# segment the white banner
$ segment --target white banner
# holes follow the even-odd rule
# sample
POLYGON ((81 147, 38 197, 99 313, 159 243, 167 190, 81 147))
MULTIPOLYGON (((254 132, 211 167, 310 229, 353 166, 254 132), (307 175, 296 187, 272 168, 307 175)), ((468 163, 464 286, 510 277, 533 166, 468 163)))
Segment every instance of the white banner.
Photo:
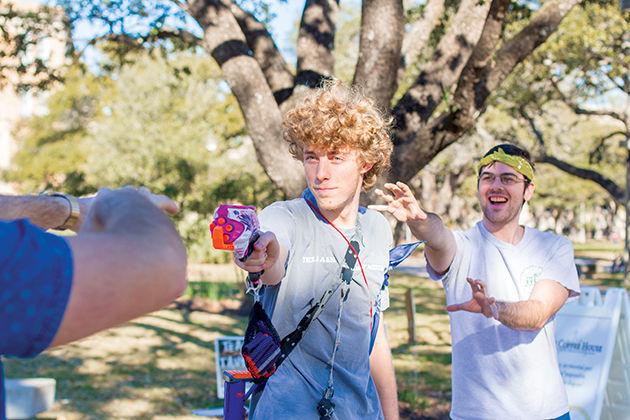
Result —
POLYGON ((224 399, 224 387, 223 370, 246 370, 246 367, 243 358, 241 354, 241 350, 244 340, 243 336, 223 336, 215 339, 215 357, 216 367, 217 389, 217 398, 224 399))
POLYGON ((628 328, 627 292, 623 289, 609 288, 603 301, 597 288, 585 287, 579 300, 568 304, 556 315, 556 341, 559 365, 569 399, 571 420, 594 420, 602 418, 630 418, 630 376, 623 374, 624 369, 630 371, 630 350, 627 345, 622 343, 627 335, 627 331, 621 331, 628 328), (627 397, 607 398, 607 391, 619 389, 620 386, 627 397), (609 379, 616 373, 622 380, 609 379), (625 411, 625 416, 619 417, 617 413, 625 411), (621 370, 621 374, 612 371, 621 370))

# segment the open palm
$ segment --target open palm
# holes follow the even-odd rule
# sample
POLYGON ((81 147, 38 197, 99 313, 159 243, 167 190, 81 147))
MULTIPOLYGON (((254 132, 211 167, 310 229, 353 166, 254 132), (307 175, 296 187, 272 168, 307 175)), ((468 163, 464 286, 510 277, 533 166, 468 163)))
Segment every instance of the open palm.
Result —
POLYGON ((397 184, 387 183, 383 187, 388 190, 389 194, 386 193, 381 190, 376 190, 376 194, 382 198, 387 202, 387 206, 386 210, 395 217, 398 221, 403 222, 422 220, 427 218, 426 214, 420 207, 410 188, 405 184, 401 182, 395 183, 397 184))
POLYGON ((486 296, 485 285, 481 280, 474 280, 470 278, 466 278, 471 287, 472 291, 472 298, 468 301, 463 303, 448 305, 446 309, 450 312, 465 311, 475 313, 483 313, 487 318, 492 316, 491 304, 495 302, 495 298, 486 296))

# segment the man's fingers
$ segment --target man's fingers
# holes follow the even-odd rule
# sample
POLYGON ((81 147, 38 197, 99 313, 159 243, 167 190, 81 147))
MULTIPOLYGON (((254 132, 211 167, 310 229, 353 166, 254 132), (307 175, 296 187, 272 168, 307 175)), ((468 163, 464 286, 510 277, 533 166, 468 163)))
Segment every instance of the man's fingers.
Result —
POLYGON ((397 183, 396 181, 396 186, 401 189, 402 192, 406 195, 413 195, 411 190, 409 186, 402 182, 398 181, 397 183))
POLYGON ((260 261, 255 258, 249 258, 244 262, 234 255, 233 259, 237 266, 246 271, 252 273, 261 271, 264 269, 263 264, 264 261, 260 261))
POLYGON ((450 312, 454 312, 459 311, 463 309, 462 304, 454 304, 446 306, 446 310, 450 312))
POLYGON ((180 211, 180 207, 178 203, 165 196, 160 196, 162 197, 159 205, 157 206, 160 208, 168 214, 170 215, 174 215, 178 213, 180 211))
POLYGON ((404 190, 401 189, 398 185, 391 183, 386 183, 385 185, 384 183, 384 187, 391 192, 394 196, 398 198, 404 195, 404 190))
POLYGON ((254 246, 254 250, 246 262, 249 265, 256 265, 258 271, 271 267, 276 261, 279 255, 279 244, 275 235, 271 232, 263 232, 255 243, 254 246))
POLYGON ((255 243, 254 245, 254 249, 258 251, 261 251, 266 250, 272 240, 276 238, 274 234, 270 232, 263 232, 255 243))
POLYGON ((395 199, 392 195, 386 194, 380 190, 377 190, 380 191, 380 195, 377 191, 377 196, 378 194, 386 203, 390 205, 395 204, 397 203, 397 199, 395 199))

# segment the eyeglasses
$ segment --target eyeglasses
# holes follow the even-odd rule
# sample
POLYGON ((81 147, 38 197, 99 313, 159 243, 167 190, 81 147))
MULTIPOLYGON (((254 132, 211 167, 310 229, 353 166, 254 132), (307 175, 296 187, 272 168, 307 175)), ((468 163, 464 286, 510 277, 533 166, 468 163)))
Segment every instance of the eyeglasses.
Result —
MULTIPOLYGON (((523 182, 527 182, 525 178, 521 178, 513 174, 506 173, 498 175, 502 185, 507 186, 511 186, 523 182)), ((480 183, 487 184, 485 185, 490 185, 494 184, 496 178, 496 174, 486 172, 481 174, 479 178, 480 183)))

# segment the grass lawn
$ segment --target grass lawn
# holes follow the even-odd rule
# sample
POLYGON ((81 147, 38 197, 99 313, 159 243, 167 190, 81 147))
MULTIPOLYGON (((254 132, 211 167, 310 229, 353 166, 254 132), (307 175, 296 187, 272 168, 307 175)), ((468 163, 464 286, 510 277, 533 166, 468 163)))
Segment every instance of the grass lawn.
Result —
MULTIPOLYGON (((32 360, 5 360, 5 370, 7 378, 30 377, 51 377, 57 380, 57 401, 53 410, 41 414, 37 418, 78 419, 132 418, 143 419, 200 419, 190 414, 193 409, 221 405, 222 401, 216 398, 214 338, 224 335, 241 335, 246 323, 246 317, 201 311, 184 312, 173 308, 162 310, 73 344, 49 351, 32 360)), ((447 317, 443 310, 443 294, 440 286, 429 281, 407 276, 393 275, 391 281, 391 308, 386 313, 388 332, 395 359, 401 402, 404 418, 443 418, 448 411, 450 396, 450 340, 447 317), (412 286, 417 305, 417 344, 407 345, 407 327, 404 303, 405 288, 412 286)), ((238 290, 238 285, 231 281, 208 289, 210 295, 238 290)))
MULTIPOLYGON (((132 418, 143 419, 200 419, 190 414, 193 409, 222 405, 216 397, 214 338, 224 335, 241 335, 246 323, 246 317, 234 315, 235 311, 219 311, 217 305, 207 304, 204 310, 185 311, 173 308, 162 310, 68 346, 49 351, 33 360, 6 360, 5 367, 7 377, 51 377, 57 379, 57 401, 53 409, 37 418, 78 419, 132 418)), ((447 419, 451 395, 450 379, 451 353, 448 317, 444 309, 444 298, 441 285, 418 277, 396 274, 391 277, 391 306, 385 316, 396 369, 402 418, 410 419, 447 419), (408 344, 405 291, 412 288, 416 305, 416 344, 408 344)), ((211 280, 209 285, 193 282, 191 288, 195 294, 208 296, 207 303, 218 297, 239 297, 239 285, 234 279, 239 276, 231 268, 219 267, 230 281, 211 280)), ((621 286, 621 275, 599 274, 582 279, 584 285, 621 286)), ((238 308, 238 301, 231 300, 231 308, 238 308)), ((197 280, 204 274, 198 273, 197 280)))

